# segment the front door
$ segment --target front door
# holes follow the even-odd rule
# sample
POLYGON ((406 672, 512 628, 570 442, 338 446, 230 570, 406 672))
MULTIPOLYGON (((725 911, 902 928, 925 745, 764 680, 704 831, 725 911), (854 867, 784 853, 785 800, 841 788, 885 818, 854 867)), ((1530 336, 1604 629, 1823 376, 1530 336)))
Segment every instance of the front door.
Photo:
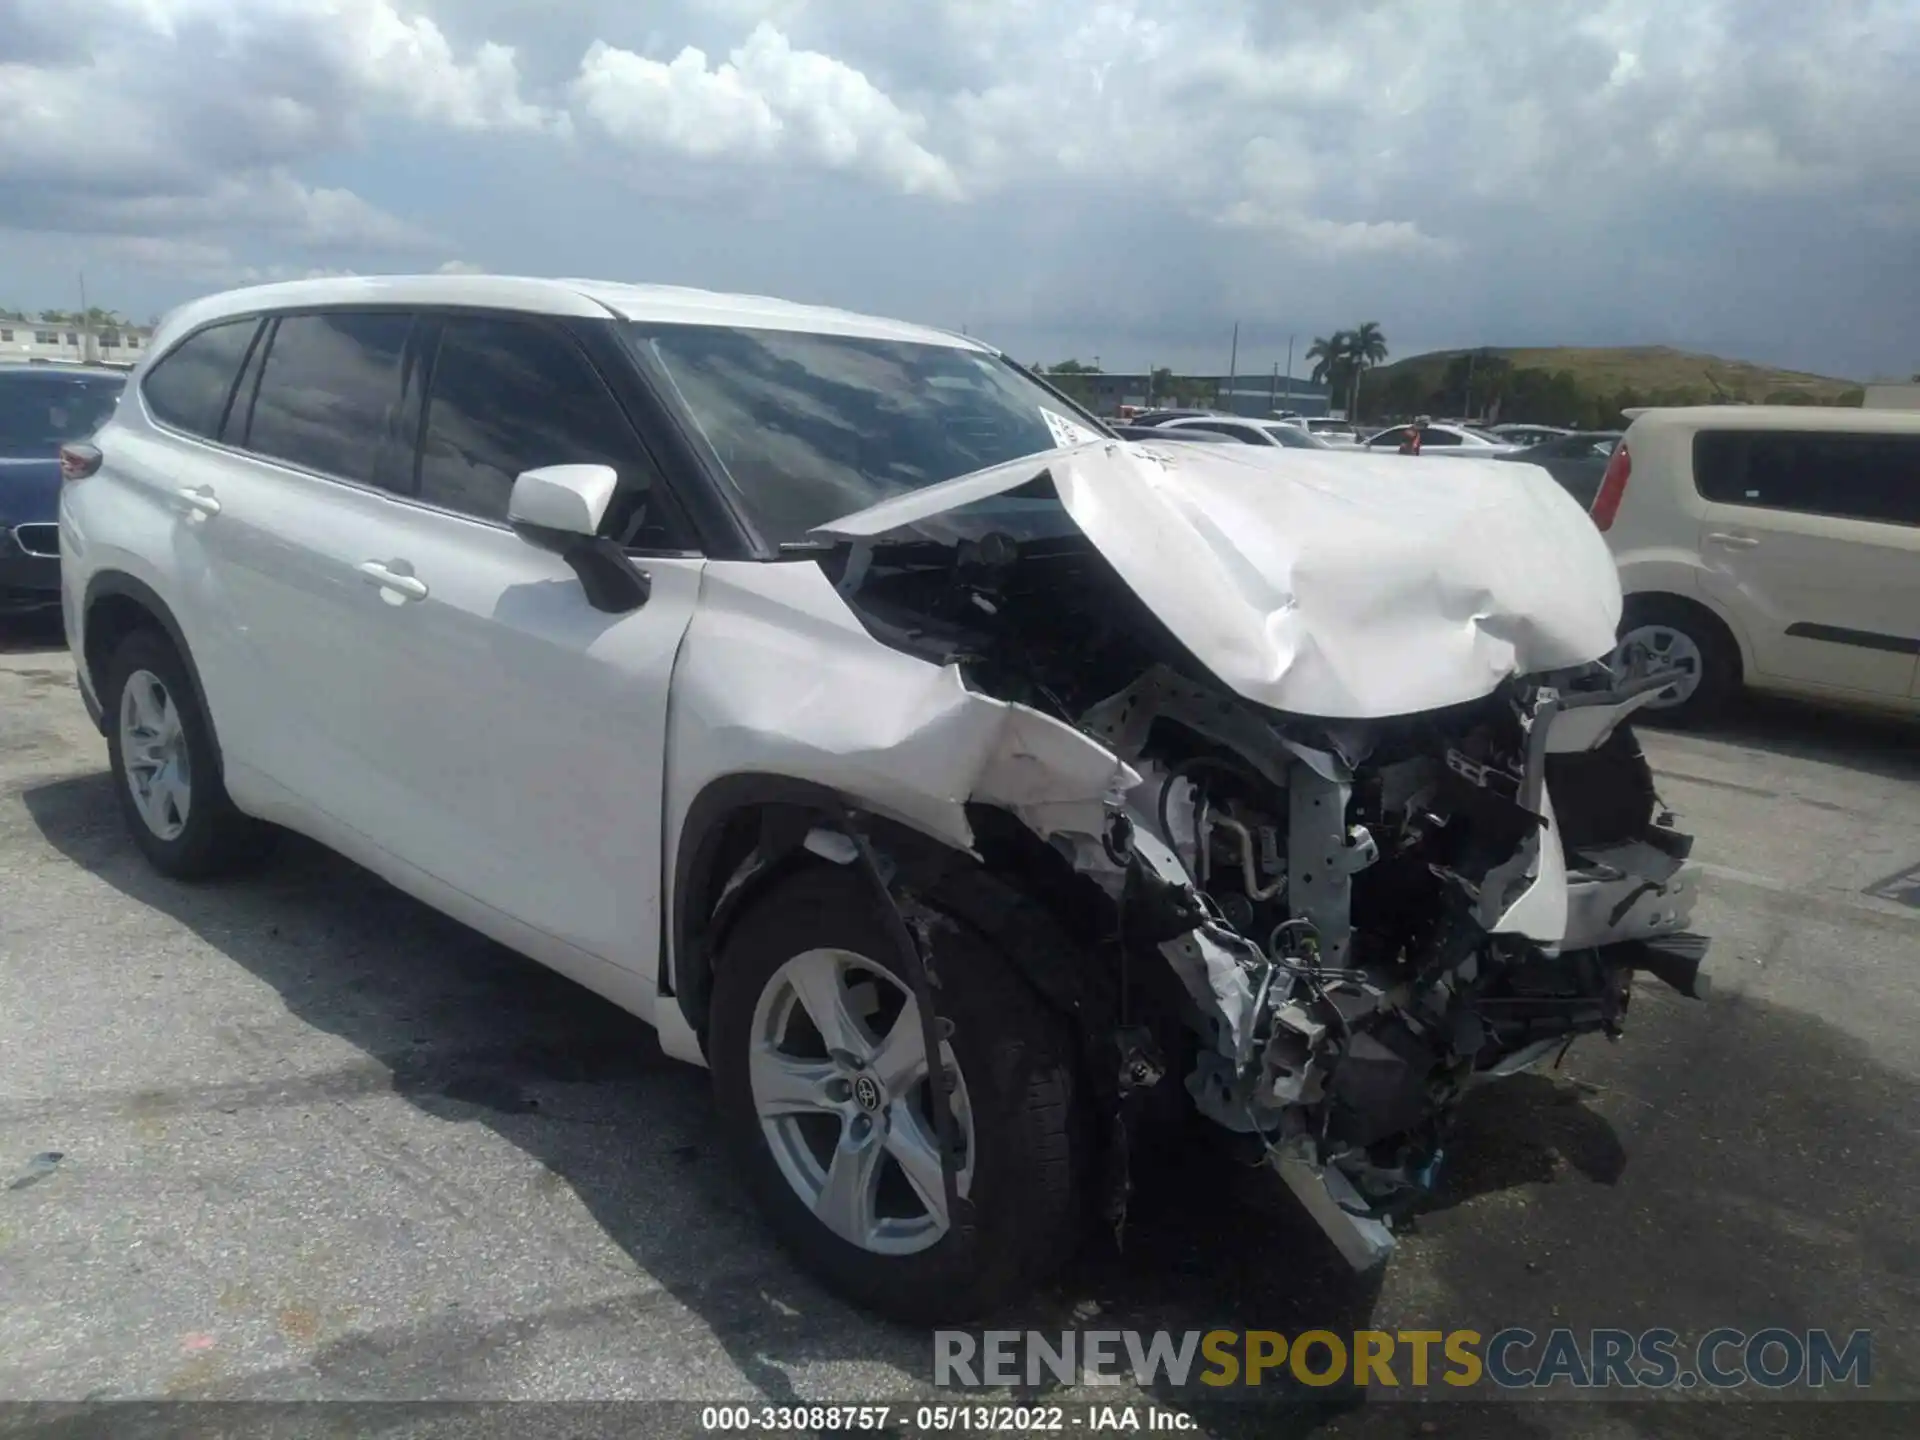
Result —
POLYGON ((687 550, 687 534, 625 415, 569 334, 531 316, 449 316, 439 323, 414 474, 359 557, 366 645, 381 655, 380 685, 354 707, 360 752, 377 754, 394 810, 389 819, 403 857, 474 898, 580 950, 651 976, 657 958, 664 735, 672 664, 697 598, 703 561, 687 550), (564 560, 521 539, 504 523, 513 477, 526 469, 565 463, 612 464, 622 479, 604 532, 622 540, 652 580, 650 599, 629 614, 593 610, 578 579, 564 560))

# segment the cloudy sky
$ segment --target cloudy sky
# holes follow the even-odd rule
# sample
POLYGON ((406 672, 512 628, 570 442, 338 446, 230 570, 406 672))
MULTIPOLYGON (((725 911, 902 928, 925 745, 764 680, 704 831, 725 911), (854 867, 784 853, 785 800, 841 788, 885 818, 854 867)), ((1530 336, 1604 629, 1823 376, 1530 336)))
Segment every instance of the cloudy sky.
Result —
POLYGON ((579 0, 0 0, 0 305, 72 308, 84 268, 90 301, 143 317, 207 289, 313 272, 481 269, 671 282, 779 294, 970 329, 1028 360, 1099 356, 1105 368, 1223 368, 1236 318, 1243 369, 1284 361, 1288 342, 1367 318, 1381 322, 1396 353, 1461 345, 1672 343, 1859 378, 1920 367, 1920 0, 579 0))

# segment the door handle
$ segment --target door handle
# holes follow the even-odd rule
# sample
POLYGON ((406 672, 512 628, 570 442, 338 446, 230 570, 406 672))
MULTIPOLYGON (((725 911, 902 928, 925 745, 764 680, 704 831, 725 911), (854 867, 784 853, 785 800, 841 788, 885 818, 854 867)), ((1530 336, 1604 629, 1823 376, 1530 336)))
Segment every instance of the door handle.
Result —
POLYGON ((221 512, 221 504, 209 487, 198 488, 181 488, 176 492, 179 499, 188 509, 204 516, 214 516, 221 512))
POLYGON ((392 592, 407 599, 424 599, 429 593, 428 586, 414 575, 397 572, 382 562, 368 561, 357 566, 360 573, 384 592, 392 592))
POLYGON ((1753 549, 1761 543, 1757 537, 1718 532, 1710 532, 1705 537, 1706 541, 1731 549, 1753 549))

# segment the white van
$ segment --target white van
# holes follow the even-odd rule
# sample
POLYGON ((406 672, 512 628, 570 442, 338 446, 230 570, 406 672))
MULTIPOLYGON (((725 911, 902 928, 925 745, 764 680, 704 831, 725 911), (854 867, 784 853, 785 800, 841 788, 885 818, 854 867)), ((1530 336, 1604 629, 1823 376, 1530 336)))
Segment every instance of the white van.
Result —
POLYGON ((1842 408, 1711 406, 1638 412, 1612 458, 1590 512, 1617 560, 1626 601, 1621 628, 1623 660, 1677 671, 1676 683, 1652 705, 1679 722, 1705 715, 1743 685, 1910 712, 1920 711, 1920 413, 1842 408))

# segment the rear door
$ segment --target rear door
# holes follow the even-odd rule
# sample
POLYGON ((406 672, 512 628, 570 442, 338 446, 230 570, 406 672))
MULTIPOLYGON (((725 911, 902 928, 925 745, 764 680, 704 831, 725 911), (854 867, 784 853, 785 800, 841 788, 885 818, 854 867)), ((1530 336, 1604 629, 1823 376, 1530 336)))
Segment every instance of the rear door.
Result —
POLYGON ((579 950, 652 975, 657 955, 664 736, 671 666, 692 613, 704 564, 646 446, 575 337, 560 324, 525 315, 463 313, 432 319, 425 410, 401 492, 345 568, 354 617, 339 641, 378 658, 377 679, 353 699, 347 742, 376 768, 381 799, 373 837, 464 894, 579 950), (629 614, 592 609, 578 577, 559 556, 523 541, 505 522, 513 478, 529 468, 570 463, 611 464, 621 481, 602 533, 620 541, 653 582, 649 599, 629 614), (402 589, 382 588, 377 573, 407 577, 402 589))
POLYGON ((1694 482, 1706 502, 1700 534, 1703 589, 1744 619, 1761 676, 1789 683, 1903 698, 1913 692, 1920 655, 1920 435, 1774 431, 1703 431, 1694 438, 1694 482))
MULTIPOLYGON (((300 800, 376 839, 387 803, 358 723, 368 699, 387 680, 383 655, 369 645, 361 623, 380 603, 354 567, 376 546, 394 500, 382 492, 419 400, 408 389, 416 317, 408 309, 337 310, 282 314, 269 322, 237 393, 223 439, 245 453, 230 456, 207 488, 217 511, 205 524, 223 609, 236 634, 236 655, 245 672, 220 720, 223 738, 236 726, 244 737, 239 759, 300 800)), ((229 777, 244 791, 250 776, 229 777)))

